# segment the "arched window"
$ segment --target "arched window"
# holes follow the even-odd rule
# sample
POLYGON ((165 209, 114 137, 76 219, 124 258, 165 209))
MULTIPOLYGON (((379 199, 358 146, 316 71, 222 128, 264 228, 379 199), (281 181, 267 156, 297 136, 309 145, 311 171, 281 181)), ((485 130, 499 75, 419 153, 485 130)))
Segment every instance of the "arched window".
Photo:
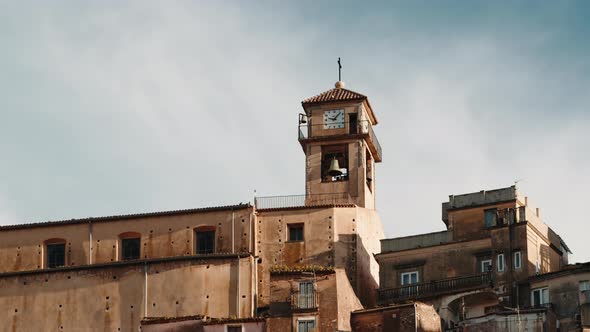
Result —
POLYGON ((119 256, 123 261, 130 260, 135 260, 141 258, 141 234, 136 232, 127 232, 119 234, 120 242, 120 251, 119 256))
POLYGON ((53 238, 45 241, 45 268, 54 268, 64 266, 66 265, 65 257, 66 258, 65 254, 66 240, 59 238, 53 238))
POLYGON ((195 254, 210 254, 215 253, 215 226, 201 226, 194 229, 195 239, 195 254))

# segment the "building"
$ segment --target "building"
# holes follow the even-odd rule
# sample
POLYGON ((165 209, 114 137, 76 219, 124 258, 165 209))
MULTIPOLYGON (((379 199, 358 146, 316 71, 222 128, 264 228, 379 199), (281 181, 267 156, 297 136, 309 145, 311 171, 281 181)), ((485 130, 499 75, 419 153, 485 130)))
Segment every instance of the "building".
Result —
POLYGON ((385 331, 408 332, 438 332, 442 331, 441 322, 440 317, 432 306, 419 302, 412 302, 414 303, 396 305, 356 311, 352 313, 351 322, 353 331, 358 332, 378 332, 385 331))
POLYGON ((373 254, 379 251, 379 239, 383 238, 382 224, 375 209, 376 175, 375 164, 382 161, 382 151, 372 127, 378 123, 373 108, 366 96, 344 88, 344 82, 338 82, 334 88, 302 101, 303 112, 298 117, 299 141, 306 157, 305 194, 292 196, 257 197, 253 204, 248 204, 25 224, 0 227, 0 311, 3 323, 0 331, 136 331, 140 328, 155 330, 167 324, 202 326, 203 331, 260 329, 256 317, 268 317, 269 324, 278 325, 286 331, 350 330, 350 312, 374 304, 379 280, 378 266, 373 254), (330 310, 318 308, 328 302, 330 310))
POLYGON ((520 305, 524 307, 546 307, 555 314, 561 332, 562 331, 571 331, 590 330, 590 263, 569 265, 558 271, 544 274, 535 275, 522 282, 520 286, 521 293, 529 295, 521 297, 521 301, 520 305))
POLYGON ((372 128, 379 123, 367 96, 345 89, 342 81, 333 88, 303 101, 298 120, 298 140, 305 156, 305 192, 300 195, 256 197, 252 203, 226 206, 0 226, 0 331, 255 331, 313 332, 336 331, 517 331, 521 330, 578 331, 589 326, 589 264, 568 265, 569 250, 563 239, 541 220, 540 212, 515 186, 452 196, 441 206, 445 231, 385 240, 375 201, 377 178, 375 164, 382 161, 382 149, 372 128))
POLYGON ((463 326, 476 317, 481 321, 489 321, 485 316, 494 315, 493 323, 501 321, 512 312, 509 308, 517 308, 529 294, 522 292, 519 284, 533 276, 562 270, 567 266, 569 250, 563 239, 541 221, 539 209, 532 206, 527 197, 522 196, 514 185, 511 187, 466 194, 449 196, 449 201, 442 204, 442 220, 446 227, 445 231, 391 239, 381 240, 381 253, 376 255, 380 268, 379 303, 383 305, 403 303, 407 301, 420 300, 433 304, 448 328, 459 325, 463 326))

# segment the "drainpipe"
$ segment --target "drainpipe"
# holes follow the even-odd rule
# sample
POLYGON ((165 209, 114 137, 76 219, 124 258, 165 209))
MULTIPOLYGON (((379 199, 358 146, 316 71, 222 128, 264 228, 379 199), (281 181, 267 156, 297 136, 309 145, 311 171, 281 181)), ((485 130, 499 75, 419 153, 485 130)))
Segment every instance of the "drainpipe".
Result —
POLYGON ((254 317, 258 317, 258 315, 257 304, 259 295, 258 278, 258 262, 259 256, 255 256, 253 257, 254 261, 254 265, 253 263, 254 270, 253 274, 255 279, 254 282, 254 287, 253 306, 254 317))
POLYGON ((233 208, 232 207, 232 211, 231 234, 231 242, 232 254, 235 253, 235 217, 235 213, 233 208))
POLYGON ((419 331, 418 330, 418 316, 417 318, 418 314, 418 310, 417 305, 418 304, 414 303, 414 308, 415 312, 414 317, 415 315, 415 332, 419 331))
POLYGON ((248 251, 251 253, 253 253, 252 248, 252 242, 253 234, 255 234, 252 228, 253 223, 252 220, 254 217, 254 209, 253 209, 250 215, 250 217, 248 223, 248 230, 249 234, 248 241, 248 251))
POLYGON ((237 261, 237 281, 236 279, 237 284, 236 291, 237 292, 236 297, 236 317, 239 318, 240 318, 240 257, 238 254, 237 261))
POLYGON ((92 244, 93 240, 92 227, 92 223, 93 222, 89 221, 89 251, 88 256, 89 254, 88 260, 88 264, 91 265, 92 263, 92 244))
POLYGON ((144 317, 148 317, 148 266, 147 262, 144 262, 144 317))

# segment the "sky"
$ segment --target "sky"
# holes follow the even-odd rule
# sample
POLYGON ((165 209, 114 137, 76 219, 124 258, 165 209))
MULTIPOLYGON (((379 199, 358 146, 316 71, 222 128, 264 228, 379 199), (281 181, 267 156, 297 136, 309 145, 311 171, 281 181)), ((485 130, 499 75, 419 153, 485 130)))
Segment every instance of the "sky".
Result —
POLYGON ((337 78, 337 58, 341 56, 346 87, 368 96, 380 123, 374 128, 383 149, 383 162, 376 167, 377 206, 388 238, 444 230, 440 204, 451 195, 509 186, 518 181, 518 189, 540 208, 542 218, 563 237, 573 252, 572 261, 589 261, 586 207, 590 185, 590 20, 590 2, 484 1, 398 1, 376 2, 340 1, 255 2, 247 1, 64 1, 0 1, 0 225, 233 204, 251 201, 255 190, 260 197, 304 193, 305 160, 295 132, 301 100, 332 88, 337 78))

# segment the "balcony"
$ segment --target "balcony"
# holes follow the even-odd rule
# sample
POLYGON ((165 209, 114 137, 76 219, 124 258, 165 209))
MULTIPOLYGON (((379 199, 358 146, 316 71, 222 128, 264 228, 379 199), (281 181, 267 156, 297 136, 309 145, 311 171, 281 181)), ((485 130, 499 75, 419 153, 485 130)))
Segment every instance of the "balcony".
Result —
POLYGON ((462 277, 451 278, 436 280, 430 282, 408 285, 396 288, 382 289, 378 289, 378 302, 381 304, 390 304, 412 299, 424 298, 464 291, 475 290, 490 287, 492 284, 492 274, 489 272, 480 274, 462 277))
POLYGON ((315 292, 309 293, 296 293, 292 294, 291 299, 291 307, 292 311, 313 311, 318 309, 319 303, 319 298, 318 293, 314 291, 315 292))
POLYGON ((291 195, 281 196, 255 197, 255 205, 256 209, 273 209, 290 208, 337 205, 350 205, 355 203, 348 193, 328 193, 324 194, 291 195))
POLYGON ((341 128, 327 129, 321 124, 313 125, 309 123, 299 123, 298 134, 298 138, 303 148, 305 148, 305 144, 310 141, 327 140, 338 138, 365 138, 373 156, 375 162, 382 162, 382 149, 378 140, 372 128, 371 122, 367 120, 363 120, 356 123, 344 122, 340 123, 341 128))

